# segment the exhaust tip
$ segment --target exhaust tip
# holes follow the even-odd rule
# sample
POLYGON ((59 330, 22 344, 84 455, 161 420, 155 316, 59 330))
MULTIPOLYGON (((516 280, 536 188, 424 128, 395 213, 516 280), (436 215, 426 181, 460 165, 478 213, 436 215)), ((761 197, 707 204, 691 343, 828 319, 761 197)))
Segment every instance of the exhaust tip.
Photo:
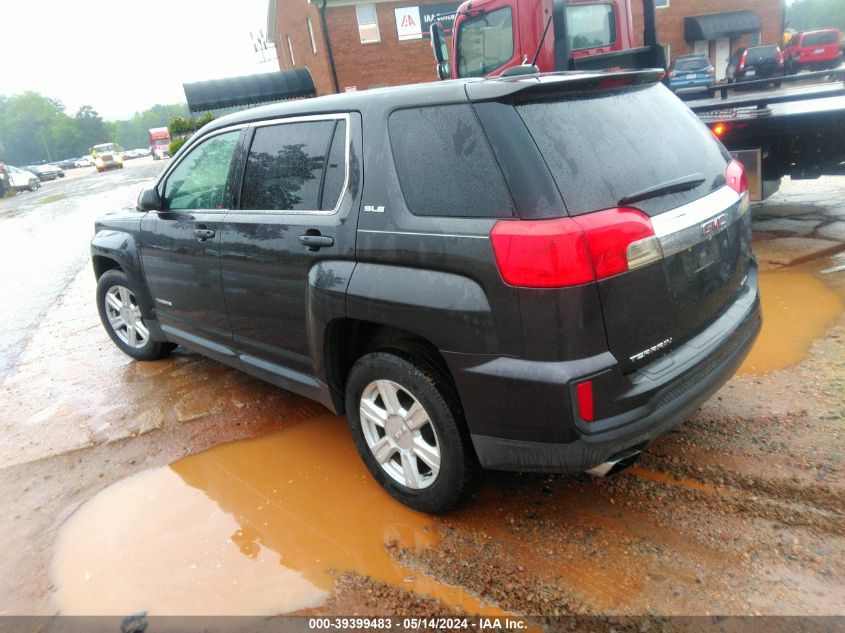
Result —
POLYGON ((595 466, 585 471, 589 475, 593 477, 600 478, 606 477, 621 471, 636 462, 641 454, 642 450, 638 448, 636 449, 629 449, 616 454, 606 461, 595 466))

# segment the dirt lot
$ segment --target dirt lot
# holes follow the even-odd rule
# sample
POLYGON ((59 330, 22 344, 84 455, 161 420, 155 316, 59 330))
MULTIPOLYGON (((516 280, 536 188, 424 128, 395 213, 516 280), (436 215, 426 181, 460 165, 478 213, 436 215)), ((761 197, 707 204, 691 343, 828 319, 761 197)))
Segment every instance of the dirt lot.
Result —
POLYGON ((5 492, 0 503, 0 614, 158 613, 442 613, 587 614, 845 614, 845 316, 845 272, 821 272, 844 264, 845 177, 784 184, 784 191, 754 210, 756 247, 763 265, 764 332, 742 370, 689 421, 655 442, 635 467, 608 479, 490 473, 468 507, 439 519, 418 514, 390 500, 369 478, 353 449, 344 421, 315 404, 184 351, 156 363, 133 362, 114 348, 99 323, 93 303, 94 277, 86 267, 76 276, 26 340, 0 390, 0 485, 5 492))

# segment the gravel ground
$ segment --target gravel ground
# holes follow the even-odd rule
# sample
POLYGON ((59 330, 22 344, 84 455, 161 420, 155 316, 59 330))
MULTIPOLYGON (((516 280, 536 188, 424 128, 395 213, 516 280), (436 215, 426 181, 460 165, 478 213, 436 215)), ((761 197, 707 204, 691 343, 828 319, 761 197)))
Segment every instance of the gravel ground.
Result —
MULTIPOLYGON (((765 265, 810 274, 838 297, 839 313, 793 365, 768 373, 737 375, 687 422, 654 442, 635 466, 609 479, 490 473, 468 507, 444 517, 417 519, 425 524, 409 537, 387 521, 413 519, 389 505, 358 504, 357 513, 384 513, 383 540, 392 576, 383 576, 373 561, 340 556, 326 575, 330 597, 306 614, 418 614, 476 612, 524 615, 539 625, 550 626, 549 616, 828 614, 845 614, 845 493, 842 458, 845 439, 845 323, 840 302, 845 295, 845 273, 819 273, 842 263, 841 255, 829 254, 808 261, 765 265)), ((0 614, 54 614, 58 608, 54 596, 62 581, 49 572, 63 525, 99 491, 142 470, 164 467, 182 457, 251 437, 283 442, 291 428, 328 415, 322 407, 184 351, 157 363, 132 362, 113 347, 99 325, 93 301, 94 277, 84 268, 25 340, 0 389, 0 485, 6 493, 0 503, 0 561, 0 614)), ((783 192, 755 210, 755 223, 764 223, 757 242, 797 235, 836 239, 833 228, 845 221, 845 177, 784 184, 783 192), (803 224, 772 225, 772 220, 792 220, 803 224)), ((318 515, 305 496, 273 498, 288 518, 265 522, 257 542, 289 561, 291 553, 273 544, 292 528, 291 518, 319 533, 330 522, 344 534, 359 530, 356 515, 318 515)), ((606 630, 607 620, 568 620, 558 628, 606 630)), ((350 443, 337 453, 337 468, 359 468, 350 443)), ((227 510, 244 528, 261 527, 245 511, 227 510)), ((659 630, 619 620, 615 630, 659 630)), ((260 490, 244 471, 237 474, 248 489, 260 490)), ((110 534, 108 520, 92 539, 110 534)), ((793 322, 798 330, 807 314, 798 312, 793 322)), ((382 494, 362 478, 368 494, 382 494)), ((151 570, 166 581, 168 570, 151 570)))

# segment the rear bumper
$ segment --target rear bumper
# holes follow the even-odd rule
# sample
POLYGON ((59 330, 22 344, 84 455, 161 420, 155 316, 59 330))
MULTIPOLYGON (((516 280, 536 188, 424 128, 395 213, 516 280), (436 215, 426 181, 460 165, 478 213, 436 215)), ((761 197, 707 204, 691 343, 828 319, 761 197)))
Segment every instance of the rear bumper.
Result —
POLYGON ((761 327, 756 267, 752 267, 742 294, 714 323, 694 338, 651 364, 625 377, 628 388, 615 396, 614 408, 622 413, 589 424, 579 419, 573 405, 574 383, 586 377, 613 374, 615 359, 607 353, 577 362, 528 364, 517 359, 504 359, 468 366, 468 359, 445 354, 460 392, 473 443, 480 462, 486 469, 546 472, 579 472, 590 468, 630 448, 645 446, 656 437, 685 420, 732 376, 751 348, 761 327))

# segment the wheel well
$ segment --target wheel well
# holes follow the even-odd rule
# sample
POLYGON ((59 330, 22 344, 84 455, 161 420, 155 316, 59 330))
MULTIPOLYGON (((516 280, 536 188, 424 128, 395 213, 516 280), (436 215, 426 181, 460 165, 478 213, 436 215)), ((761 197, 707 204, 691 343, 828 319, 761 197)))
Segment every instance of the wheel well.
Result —
POLYGON ((454 390, 455 397, 459 401, 458 393, 447 364, 437 349, 430 341, 406 331, 374 322, 354 319, 338 319, 331 322, 326 331, 324 344, 327 378, 333 402, 337 411, 342 415, 345 411, 345 386, 350 371, 356 360, 368 353, 377 349, 397 351, 408 357, 427 361, 454 390))
POLYGON ((121 272, 125 272, 116 261, 107 257, 101 256, 93 256, 93 265, 95 273, 95 276, 98 280, 103 274, 109 270, 120 270, 121 272))

